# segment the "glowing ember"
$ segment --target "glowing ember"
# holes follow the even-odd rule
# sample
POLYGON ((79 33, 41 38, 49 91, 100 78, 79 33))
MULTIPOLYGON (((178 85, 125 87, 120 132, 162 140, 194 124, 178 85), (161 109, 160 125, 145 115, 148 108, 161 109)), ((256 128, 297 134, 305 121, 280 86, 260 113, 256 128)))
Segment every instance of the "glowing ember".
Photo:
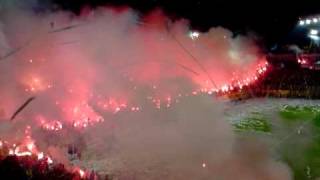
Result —
POLYGON ((81 178, 84 178, 85 174, 85 172, 83 170, 79 169, 79 174, 81 178))
POLYGON ((34 146, 33 142, 31 142, 27 144, 27 149, 30 151, 32 151, 34 147, 34 146))
POLYGON ((46 130, 51 131, 57 131, 61 130, 63 126, 61 122, 59 121, 55 121, 57 120, 50 121, 46 120, 43 116, 38 116, 37 118, 40 123, 41 127, 46 130))
POLYGON ((46 84, 43 79, 39 77, 36 75, 30 75, 29 77, 27 76, 22 80, 24 85, 27 86, 24 88, 26 92, 30 92, 34 93, 46 90, 47 89, 49 89, 53 86, 50 84, 46 84))
POLYGON ((37 154, 37 159, 40 160, 44 158, 44 156, 43 152, 41 152, 37 154))
POLYGON ((14 154, 17 156, 30 156, 33 154, 30 152, 15 152, 14 154))
POLYGON ((53 162, 53 160, 49 157, 47 157, 47 162, 48 164, 52 164, 53 162))

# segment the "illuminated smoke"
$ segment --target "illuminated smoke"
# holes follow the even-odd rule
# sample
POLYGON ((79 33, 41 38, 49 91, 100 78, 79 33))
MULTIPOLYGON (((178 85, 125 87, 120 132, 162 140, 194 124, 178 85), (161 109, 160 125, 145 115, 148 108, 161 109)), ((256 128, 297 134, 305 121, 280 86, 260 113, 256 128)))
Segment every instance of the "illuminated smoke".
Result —
POLYGON ((97 111, 108 111, 114 113, 128 109, 133 111, 140 110, 139 100, 135 99, 137 93, 146 91, 145 98, 149 98, 158 108, 165 103, 169 106, 181 96, 195 95, 200 92, 211 94, 219 90, 225 92, 237 87, 242 87, 256 81, 265 68, 256 69, 265 63, 263 56, 259 54, 259 50, 250 39, 243 37, 232 38, 232 32, 222 28, 213 28, 194 39, 189 38, 189 24, 184 20, 172 22, 160 13, 156 12, 144 18, 140 18, 130 9, 119 12, 115 10, 102 8, 97 10, 86 16, 77 17, 65 12, 38 16, 20 11, 9 11, 3 14, 2 23, 2 42, 6 48, 2 48, 1 71, 3 75, 0 79, 2 85, 0 90, 4 99, 0 104, 3 114, 10 115, 21 99, 30 96, 41 96, 33 104, 33 110, 23 114, 30 118, 37 119, 45 128, 55 130, 60 128, 63 124, 48 121, 63 121, 78 127, 88 126, 92 123, 104 121, 97 111))
MULTIPOLYGON (((14 131, 31 124, 34 138, 40 147, 50 152, 53 158, 59 161, 65 161, 64 150, 69 143, 75 144, 83 151, 85 160, 82 166, 89 167, 92 162, 100 172, 108 171, 113 174, 136 176, 140 179, 156 179, 160 177, 179 179, 186 177, 198 177, 207 178, 219 176, 229 180, 232 169, 243 168, 238 178, 249 179, 257 179, 262 174, 273 179, 287 179, 291 176, 284 165, 274 162, 267 152, 253 156, 263 161, 255 162, 248 155, 241 158, 244 153, 234 152, 238 147, 231 129, 223 117, 223 103, 216 103, 212 94, 218 91, 226 92, 236 87, 242 87, 256 81, 266 70, 267 64, 252 40, 241 36, 234 38, 231 31, 218 27, 189 38, 190 28, 186 20, 172 22, 158 11, 141 18, 131 9, 120 10, 109 8, 101 8, 82 16, 76 16, 67 12, 60 12, 37 15, 31 12, 14 9, 2 11, 0 22, 0 73, 0 117, 3 121, 1 131, 6 137, 15 139, 25 133, 14 135, 14 131), (17 117, 11 124, 6 121, 28 97, 37 97, 17 117), (109 161, 114 164, 106 166, 109 161)), ((84 171, 79 170, 80 175, 84 175, 84 171)), ((39 159, 44 155, 38 154, 39 159)))

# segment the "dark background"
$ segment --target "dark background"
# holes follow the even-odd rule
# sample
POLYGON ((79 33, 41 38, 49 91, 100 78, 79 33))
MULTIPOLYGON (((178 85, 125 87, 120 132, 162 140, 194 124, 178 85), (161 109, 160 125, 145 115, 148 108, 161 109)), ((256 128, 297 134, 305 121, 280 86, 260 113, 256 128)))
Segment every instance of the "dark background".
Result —
POLYGON ((83 6, 95 7, 103 5, 116 6, 128 6, 137 10, 143 15, 157 8, 161 8, 171 19, 180 18, 184 18, 189 19, 193 28, 202 31, 207 31, 210 27, 221 26, 225 27, 231 30, 236 34, 245 34, 249 32, 253 32, 259 36, 266 47, 271 48, 274 44, 288 40, 288 36, 294 32, 297 32, 295 28, 300 17, 317 14, 320 13, 320 2, 314 1, 301 1, 287 0, 289 1, 280 0, 276 1, 272 0, 267 1, 263 0, 248 1, 230 0, 146 0, 52 0, 51 2, 56 8, 61 9, 70 10, 76 13, 79 13, 83 6))

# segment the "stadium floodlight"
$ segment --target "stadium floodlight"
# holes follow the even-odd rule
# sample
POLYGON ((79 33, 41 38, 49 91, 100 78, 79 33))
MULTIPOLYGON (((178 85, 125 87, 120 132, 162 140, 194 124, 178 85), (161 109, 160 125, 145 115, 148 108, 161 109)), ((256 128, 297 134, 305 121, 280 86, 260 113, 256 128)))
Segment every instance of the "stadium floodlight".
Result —
POLYGON ((200 35, 200 33, 195 31, 191 31, 189 34, 189 37, 192 39, 197 39, 200 35))
POLYGON ((310 35, 317 35, 318 34, 318 30, 312 29, 310 31, 310 35))
POLYGON ((318 22, 318 19, 317 18, 313 18, 313 22, 316 23, 318 22))
POLYGON ((310 18, 309 20, 308 18, 306 21, 306 25, 307 23, 309 25, 311 22, 310 18))
POLYGON ((300 27, 301 25, 302 27, 305 23, 305 21, 301 20, 299 22, 300 27))

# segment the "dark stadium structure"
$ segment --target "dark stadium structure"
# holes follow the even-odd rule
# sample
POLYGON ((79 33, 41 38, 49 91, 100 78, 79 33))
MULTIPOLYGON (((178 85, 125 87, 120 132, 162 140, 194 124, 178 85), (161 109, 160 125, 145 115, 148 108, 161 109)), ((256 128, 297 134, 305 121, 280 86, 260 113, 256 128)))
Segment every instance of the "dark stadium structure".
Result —
POLYGON ((308 98, 313 98, 317 99, 320 98, 320 52, 319 43, 320 39, 319 35, 320 29, 320 15, 318 16, 311 16, 300 19, 295 29, 282 41, 282 45, 277 45, 272 49, 270 51, 266 58, 270 65, 265 75, 257 82, 241 90, 237 90, 237 92, 231 92, 228 96, 234 99, 241 99, 253 97, 263 97, 308 98))

